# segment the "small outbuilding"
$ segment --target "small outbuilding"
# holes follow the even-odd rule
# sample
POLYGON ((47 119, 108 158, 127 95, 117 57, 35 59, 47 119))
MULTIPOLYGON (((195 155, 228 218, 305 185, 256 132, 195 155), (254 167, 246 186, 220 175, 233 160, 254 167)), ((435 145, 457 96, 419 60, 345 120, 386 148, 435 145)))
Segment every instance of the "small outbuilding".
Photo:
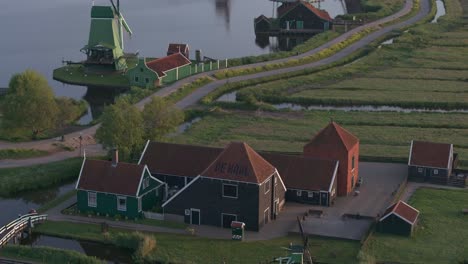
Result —
POLYGON ((452 173, 454 156, 452 144, 417 141, 412 140, 411 144, 408 165, 408 178, 411 180, 429 182, 439 184, 447 184, 449 178, 452 173))
POLYGON ((383 215, 379 220, 377 225, 377 229, 379 232, 396 234, 400 235, 411 236, 413 232, 417 222, 419 214, 419 211, 405 202, 401 200, 387 208, 383 215))
POLYGON ((169 56, 173 54, 181 53, 183 55, 187 58, 191 58, 189 56, 189 45, 187 44, 180 44, 171 43, 168 47, 167 56, 169 56))
POLYGON ((112 161, 100 160, 91 160, 84 158, 78 181, 76 186, 77 194, 77 208, 80 212, 87 213, 91 212, 105 216, 119 216, 133 219, 141 216, 143 212, 161 204, 165 196, 165 184, 152 176, 146 165, 141 165, 122 162, 118 162, 118 154, 115 150, 112 161))
POLYGON ((306 1, 301 0, 294 2, 287 2, 283 3, 277 10, 280 28, 286 30, 315 30, 318 32, 325 31, 329 30, 332 26, 332 19, 327 11, 319 9, 315 7, 310 3, 306 1))

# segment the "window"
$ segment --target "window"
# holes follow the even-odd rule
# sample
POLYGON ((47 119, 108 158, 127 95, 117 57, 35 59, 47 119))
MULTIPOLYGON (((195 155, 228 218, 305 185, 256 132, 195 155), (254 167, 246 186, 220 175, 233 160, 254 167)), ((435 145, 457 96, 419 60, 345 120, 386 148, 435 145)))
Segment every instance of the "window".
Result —
POLYGON ((94 192, 88 192, 88 206, 91 207, 96 207, 97 205, 97 194, 94 192))
POLYGON ((140 198, 142 197, 138 198, 138 211, 141 212, 142 210, 142 198, 140 198))
POLYGON ((142 185, 143 189, 147 189, 145 188, 149 187, 149 178, 148 177, 144 179, 143 182, 143 187, 142 185))
POLYGON ((312 191, 308 191, 308 198, 313 198, 314 194, 312 191))
POLYGON ((145 70, 142 68, 140 68, 140 72, 143 72, 145 70))
POLYGON ((265 193, 265 194, 269 192, 270 190, 271 180, 269 180, 265 182, 265 187, 264 185, 265 193))
POLYGON ((149 81, 149 78, 145 78, 145 81, 148 85, 149 81))
POLYGON ((117 198, 117 209, 120 211, 126 211, 127 207, 126 200, 127 202, 126 197, 120 196, 117 198))
POLYGON ((237 185, 227 184, 223 184, 222 189, 222 195, 223 197, 234 198, 238 198, 238 187, 237 185))
POLYGON ((423 172, 423 168, 418 168, 418 173, 422 173, 423 172))
POLYGON ((302 196, 302 191, 300 190, 299 189, 296 193, 296 194, 298 197, 302 196))
POLYGON ((438 169, 434 169, 433 173, 435 174, 433 175, 438 175, 438 169))
POLYGON ((135 82, 139 82, 139 80, 138 76, 134 76, 136 77, 134 78, 135 82))
POLYGON ((356 168, 355 167, 355 157, 353 154, 352 159, 352 169, 356 168))

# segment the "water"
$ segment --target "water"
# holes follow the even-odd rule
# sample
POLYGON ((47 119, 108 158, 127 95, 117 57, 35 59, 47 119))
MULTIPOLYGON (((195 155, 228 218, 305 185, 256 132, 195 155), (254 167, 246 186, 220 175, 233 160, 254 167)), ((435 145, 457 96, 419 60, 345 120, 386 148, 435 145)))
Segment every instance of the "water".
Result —
POLYGON ((194 124, 202 120, 202 118, 201 117, 197 117, 189 121, 183 123, 178 127, 176 132, 169 134, 170 137, 176 136, 182 134, 186 131, 194 124))
POLYGON ((217 99, 215 100, 218 102, 236 102, 237 96, 237 91, 235 91, 230 93, 224 94, 217 99))
POLYGON ((430 22, 433 23, 437 23, 438 18, 446 14, 445 5, 444 7, 444 2, 441 0, 436 0, 436 4, 437 10, 434 19, 430 22))
POLYGON ((383 45, 389 45, 393 44, 394 40, 394 38, 390 38, 392 39, 389 39, 381 43, 383 45))
POLYGON ((8 223, 17 218, 19 214, 24 214, 28 213, 32 209, 37 209, 41 206, 47 202, 52 200, 66 193, 75 188, 75 183, 68 183, 60 186, 56 186, 49 188, 35 191, 27 192, 19 194, 16 198, 0 198, 0 227, 8 223))
POLYGON ((107 261, 109 263, 133 263, 131 256, 132 252, 129 250, 110 245, 103 244, 95 242, 79 240, 67 239, 43 235, 34 234, 34 231, 32 236, 20 242, 23 245, 29 245, 33 247, 38 246, 44 246, 62 249, 72 250, 107 261))
POLYGON ((356 106, 325 106, 321 105, 315 106, 307 106, 307 107, 296 104, 288 103, 279 104, 273 105, 276 109, 289 109, 295 111, 312 110, 335 111, 347 111, 345 112, 354 111, 379 112, 400 112, 404 113, 421 112, 444 113, 468 113, 468 110, 464 109, 449 110, 437 109, 413 108, 406 108, 391 106, 374 106, 370 105, 356 106))

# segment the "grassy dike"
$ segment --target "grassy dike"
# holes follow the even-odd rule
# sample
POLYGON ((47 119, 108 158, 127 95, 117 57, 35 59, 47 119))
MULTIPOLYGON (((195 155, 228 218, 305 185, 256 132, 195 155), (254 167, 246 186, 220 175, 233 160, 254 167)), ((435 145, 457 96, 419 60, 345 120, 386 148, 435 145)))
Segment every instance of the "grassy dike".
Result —
POLYGON ((31 261, 35 263, 43 263, 58 264, 69 263, 92 264, 100 264, 105 263, 97 258, 87 256, 84 254, 75 251, 69 250, 58 249, 47 247, 33 247, 12 245, 8 245, 0 250, 0 256, 5 258, 17 260, 27 261, 31 261))
POLYGON ((5 159, 24 159, 28 158, 39 157, 47 155, 49 153, 46 151, 39 150, 33 149, 4 149, 0 150, 0 160, 5 159))
POLYGON ((40 189, 45 188, 68 181, 70 181, 77 178, 82 162, 82 158, 72 158, 67 160, 45 164, 26 167, 12 168, 0 169, 0 197, 11 197, 20 192, 40 189))
MULTIPOLYGON (((256 263, 269 261, 274 257, 287 256, 288 252, 281 247, 288 247, 290 242, 297 244, 301 241, 299 236, 291 236, 265 241, 242 242, 234 241, 228 239, 224 240, 203 238, 194 236, 157 233, 159 234, 152 234, 156 242, 155 247, 149 251, 145 258, 150 263, 154 263, 158 261, 162 263, 207 263, 216 263, 225 260, 231 263, 256 263)), ((116 245, 123 245, 114 239, 126 235, 133 236, 131 231, 122 229, 110 228, 108 234, 102 234, 99 225, 69 223, 65 222, 49 222, 39 226, 35 231, 44 234, 72 238, 89 240, 104 243, 110 243, 116 245)), ((348 241, 328 239, 310 238, 311 251, 319 261, 329 263, 355 263, 356 258, 359 248, 359 243, 348 241)))

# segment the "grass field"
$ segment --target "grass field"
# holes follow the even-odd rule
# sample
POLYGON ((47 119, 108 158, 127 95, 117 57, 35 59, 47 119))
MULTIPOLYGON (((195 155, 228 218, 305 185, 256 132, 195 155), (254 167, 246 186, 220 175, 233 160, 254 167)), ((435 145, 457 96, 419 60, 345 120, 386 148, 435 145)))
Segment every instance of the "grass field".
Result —
POLYGON ((393 263, 460 263, 468 261, 468 248, 466 244, 468 236, 468 216, 461 215, 461 209, 467 207, 468 203, 468 191, 464 190, 452 190, 418 189, 410 200, 410 204, 420 211, 420 219, 414 236, 410 238, 394 235, 374 233, 367 244, 362 250, 364 254, 374 259, 378 262, 393 263))
POLYGON ((79 172, 82 162, 82 158, 72 158, 66 160, 47 164, 16 168, 0 169, 0 197, 9 197, 23 191, 27 191, 39 189, 47 187, 74 179, 78 177, 79 172))
MULTIPOLYGON (((154 235, 156 239, 156 249, 150 253, 149 258, 153 260, 165 261, 169 260, 173 263, 220 263, 224 260, 229 261, 226 263, 258 263, 261 261, 269 261, 274 257, 287 256, 288 252, 282 248, 288 246, 290 242, 300 243, 300 238, 297 236, 291 236, 265 241, 239 242, 238 241, 210 239, 185 235, 165 234, 159 233, 154 235)), ((66 222, 48 222, 37 227, 36 231, 44 234, 83 239, 107 243, 111 242, 106 238, 122 232, 132 232, 128 230, 109 228, 109 235, 105 236, 101 233, 100 225, 68 223, 66 222)), ((316 256, 319 261, 329 263, 354 263, 358 252, 360 244, 356 242, 337 240, 310 238, 311 253, 316 256)))
POLYGON ((93 257, 89 257, 84 254, 75 251, 59 249, 47 247, 35 247, 11 245, 8 245, 0 251, 0 256, 8 258, 17 260, 32 261, 35 263, 45 263, 56 264, 71 263, 90 264, 94 264, 103 263, 103 262, 93 257))
POLYGON ((263 112, 256 115, 243 111, 223 111, 205 115, 202 120, 196 123, 183 134, 172 139, 176 142, 182 143, 220 146, 224 146, 231 141, 245 141, 256 149, 263 150, 294 152, 301 152, 304 145, 322 128, 332 119, 360 138, 361 149, 360 154, 364 156, 407 159, 411 140, 422 140, 442 142, 452 142, 455 146, 455 152, 460 153, 460 159, 468 166, 468 114, 415 113, 375 112, 311 111, 294 113, 286 112, 263 112))
POLYGON ((37 157, 44 156, 48 154, 48 152, 40 150, 32 149, 3 149, 1 150, 0 151, 0 160, 3 159, 23 159, 37 157))

